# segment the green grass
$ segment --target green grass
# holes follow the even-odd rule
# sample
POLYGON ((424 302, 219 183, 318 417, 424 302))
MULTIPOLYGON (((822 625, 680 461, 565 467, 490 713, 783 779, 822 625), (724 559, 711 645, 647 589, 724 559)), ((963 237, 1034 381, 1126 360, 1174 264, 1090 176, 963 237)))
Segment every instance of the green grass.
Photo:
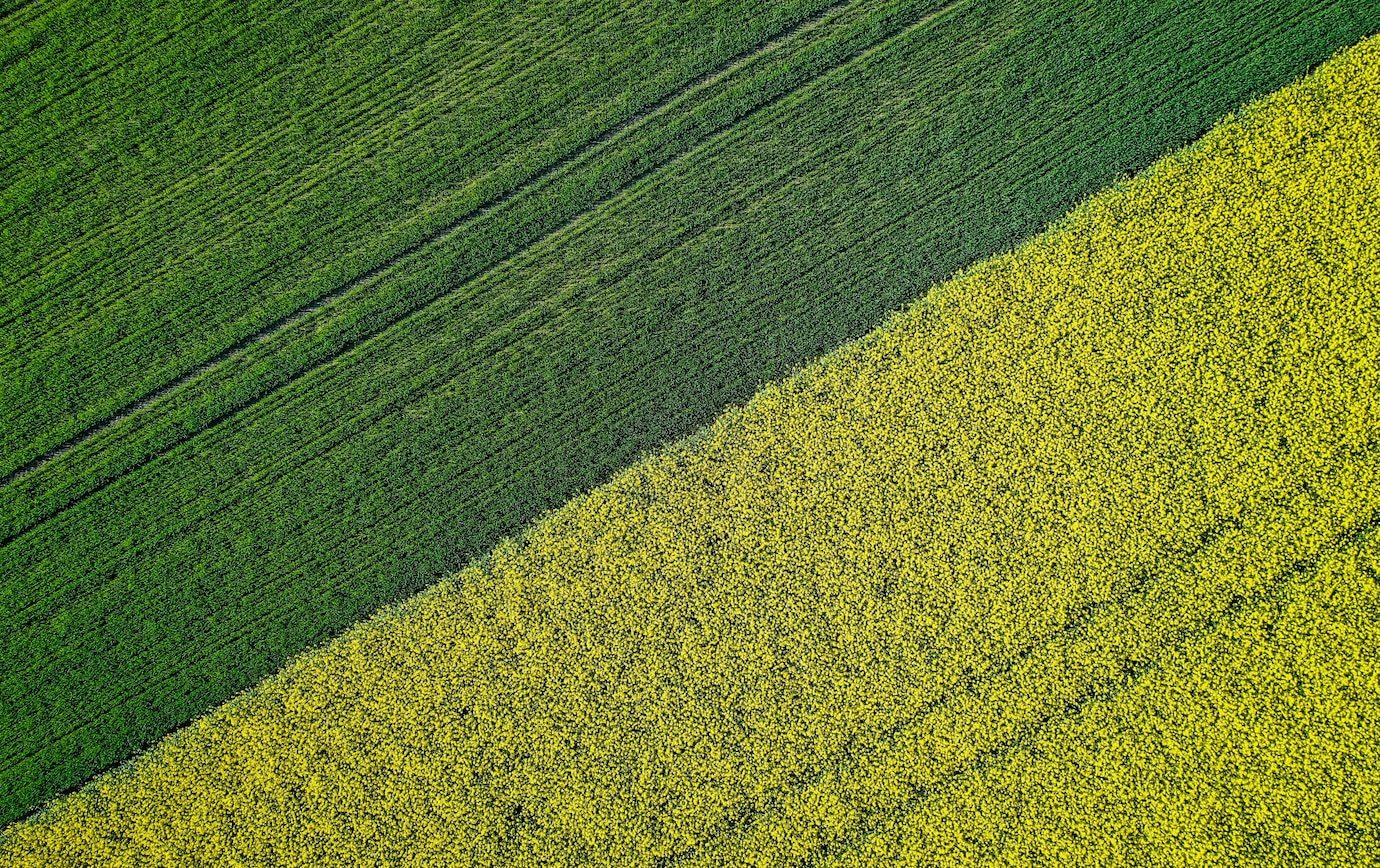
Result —
MULTIPOLYGON (((834 9, 769 50, 697 80, 821 5, 737 29, 733 44, 703 42, 704 56, 655 55, 594 77, 594 91, 552 72, 549 113, 535 112, 488 162, 438 159, 470 139, 398 138, 387 166, 324 179, 297 211, 271 193, 190 188, 182 223, 151 210, 105 241, 79 240, 88 204, 59 185, 49 239, 24 254, 41 279, 4 310, 56 343, 6 346, 7 468, 19 467, 125 405, 381 262, 399 261, 314 315, 241 353, 0 491, 0 662, 0 819, 9 819, 121 759, 384 603, 415 591, 650 448, 688 432, 797 364, 857 335, 952 271, 1031 234, 1082 196, 1192 138, 1251 95, 1270 90, 1380 25, 1380 13, 1359 2, 1055 4, 966 1, 951 5, 861 1, 834 9), (125 298, 104 268, 165 287, 125 298), (647 108, 658 109, 608 137, 602 132, 647 108), (193 215, 224 213, 225 226, 200 226, 193 215), (124 345, 113 338, 126 321, 139 323, 124 345), (469 213, 459 231, 424 243, 469 213)), ((314 147, 335 155, 340 127, 322 121, 317 143, 260 159, 307 172, 314 147)), ((299 85, 316 96, 331 88, 330 52, 303 36, 323 70, 299 85)), ((381 109, 360 140, 400 120, 398 110, 381 109)), ((6 244, 18 244, 20 202, 4 222, 6 244)), ((400 71, 396 93, 422 99, 424 89, 400 71)), ((170 94, 199 74, 168 74, 170 94)), ((353 110, 368 113, 381 97, 372 89, 353 110)), ((389 86, 367 70, 354 74, 374 89, 389 86)), ((534 101, 514 83, 508 106, 534 101)), ((141 142, 134 123, 110 131, 141 142)), ((524 28, 490 14, 488 26, 524 28)))

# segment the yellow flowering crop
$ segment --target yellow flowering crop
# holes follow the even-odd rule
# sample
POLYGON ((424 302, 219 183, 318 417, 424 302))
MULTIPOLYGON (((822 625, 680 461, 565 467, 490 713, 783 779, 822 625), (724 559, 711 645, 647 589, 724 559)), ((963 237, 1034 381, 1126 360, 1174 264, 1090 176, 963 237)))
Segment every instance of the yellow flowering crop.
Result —
POLYGON ((1377 835, 1377 518, 1380 508, 1380 39, 1367 41, 1219 126, 1200 143, 1088 202, 1046 234, 951 281, 879 331, 761 393, 698 437, 649 458, 435 589, 354 629, 120 769, 4 834, 0 863, 19 865, 514 865, 564 863, 699 865, 988 861, 1002 863, 1374 860, 1377 835))
POLYGON ((850 849, 822 864, 1045 864, 1107 866, 1165 865, 1186 866, 1259 864, 1364 866, 1380 864, 1380 737, 1380 537, 1374 531, 1298 571, 1154 662, 1141 677, 1114 680, 1104 696, 1025 739, 1021 745, 959 775, 911 809, 880 818, 850 849))

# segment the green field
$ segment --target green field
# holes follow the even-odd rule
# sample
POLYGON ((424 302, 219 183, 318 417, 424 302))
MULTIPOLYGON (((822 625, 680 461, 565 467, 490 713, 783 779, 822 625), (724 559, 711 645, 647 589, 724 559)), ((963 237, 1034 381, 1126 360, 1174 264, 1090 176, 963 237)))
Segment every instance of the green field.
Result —
POLYGON ((561 5, 564 27, 539 26, 553 11, 456 5, 443 11, 309 4, 244 13, 25 5, 6 20, 0 255, 14 275, 0 312, 0 425, 5 483, 0 492, 0 821, 11 819, 137 750, 386 602, 411 594, 647 450, 690 431, 792 367, 864 332, 954 270, 1026 237, 1088 193, 1191 139, 1252 95, 1271 90, 1380 26, 1380 10, 1365 2, 854 2, 789 4, 561 5))
POLYGON ((691 4, 579 2, 562 5, 562 27, 549 26, 551 9, 500 10, 496 2, 449 4, 446 12, 378 2, 266 4, 248 11, 225 4, 116 3, 94 15, 84 4, 26 6, 15 23, 3 83, 5 193, 0 201, 1 251, 12 285, 0 311, 7 341, 0 381, 0 473, 10 473, 174 380, 512 190, 695 79, 828 5, 825 0, 773 4, 767 13, 739 0, 691 4))

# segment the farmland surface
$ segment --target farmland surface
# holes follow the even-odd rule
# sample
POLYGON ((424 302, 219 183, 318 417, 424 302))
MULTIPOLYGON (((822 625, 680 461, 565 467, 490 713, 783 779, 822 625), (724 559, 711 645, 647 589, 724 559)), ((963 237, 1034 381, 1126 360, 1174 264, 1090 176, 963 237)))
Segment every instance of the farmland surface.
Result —
POLYGON ((1380 11, 1370 2, 902 2, 898 0, 761 4, 586 3, 497 11, 498 4, 279 4, 249 16, 229 6, 30 4, 8 13, 4 51, 0 251, 7 268, 0 369, 0 820, 9 820, 139 749, 387 602, 409 595, 646 451, 693 430, 794 366, 860 334, 955 270, 1026 237, 1088 193, 1197 136, 1218 116, 1380 27, 1380 11))
POLYGON ((700 434, 643 460, 437 587, 349 631, 43 815, 8 830, 0 862, 168 865, 193 856, 278 864, 894 864, 899 861, 1016 864, 1374 863, 1380 795, 1380 651, 1380 304, 1380 38, 1346 51, 1315 74, 1227 119, 1200 142, 1082 204, 1046 233, 943 284, 879 330, 759 393, 700 434))

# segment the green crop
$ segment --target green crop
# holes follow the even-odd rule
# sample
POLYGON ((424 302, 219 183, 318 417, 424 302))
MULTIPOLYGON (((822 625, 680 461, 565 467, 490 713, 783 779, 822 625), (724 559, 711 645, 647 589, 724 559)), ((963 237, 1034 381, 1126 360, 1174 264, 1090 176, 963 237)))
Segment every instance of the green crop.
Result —
POLYGON ((1 857, 13 863, 535 864, 572 863, 705 865, 978 861, 1184 863, 1251 857, 1286 864, 1307 856, 1363 865, 1375 856, 1377 523, 1380 519, 1380 161, 1380 39, 1372 39, 1220 125, 1199 143, 1085 203, 1047 233, 942 285, 884 328, 764 390, 696 437, 649 457, 425 594, 358 626, 43 814, 6 832, 1 857))
POLYGON ((40 0, 11 13, 5 24, 14 58, 0 73, 0 260, 5 263, 6 292, 0 302, 0 476, 15 470, 300 311, 442 230, 498 200, 699 77, 829 6, 827 0, 792 0, 763 7, 738 0, 566 2, 555 12, 541 2, 394 4, 366 1, 238 4, 174 1, 64 4, 40 0))

